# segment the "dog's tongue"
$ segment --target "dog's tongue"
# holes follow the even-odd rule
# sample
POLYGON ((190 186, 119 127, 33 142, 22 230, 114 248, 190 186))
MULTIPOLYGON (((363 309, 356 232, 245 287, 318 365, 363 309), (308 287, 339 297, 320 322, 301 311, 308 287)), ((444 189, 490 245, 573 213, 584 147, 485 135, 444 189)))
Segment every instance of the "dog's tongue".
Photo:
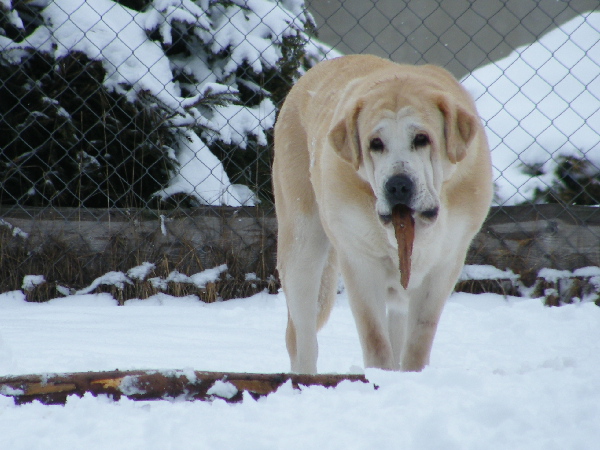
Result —
POLYGON ((396 239, 398 244, 399 268, 401 272, 401 284, 405 290, 409 283, 411 267, 411 259, 414 237, 414 220, 411 213, 411 209, 404 205, 396 205, 392 211, 392 222, 394 227, 396 239))

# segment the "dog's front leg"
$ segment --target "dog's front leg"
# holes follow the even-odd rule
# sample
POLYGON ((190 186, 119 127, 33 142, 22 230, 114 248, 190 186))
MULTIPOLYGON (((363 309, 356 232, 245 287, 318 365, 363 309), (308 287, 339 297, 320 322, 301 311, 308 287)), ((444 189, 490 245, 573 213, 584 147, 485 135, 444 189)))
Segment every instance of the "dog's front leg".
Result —
POLYGON ((392 303, 388 301, 388 327, 390 339, 392 347, 394 362, 394 366, 396 369, 400 369, 400 364, 402 351, 405 339, 406 317, 407 316, 405 308, 401 309, 397 307, 396 302, 392 303))
POLYGON ((432 270, 429 275, 425 277, 421 285, 409 291, 410 298, 405 333, 405 341, 401 357, 401 370, 406 371, 421 371, 429 362, 432 345, 444 304, 451 293, 462 265, 458 269, 454 269, 450 272, 442 267, 432 270))
POLYGON ((372 367, 390 370, 397 369, 394 362, 392 347, 389 339, 385 300, 386 279, 385 274, 385 266, 379 259, 355 255, 351 257, 347 255, 340 257, 340 266, 349 298, 350 304, 356 324, 362 348, 365 367, 372 367))

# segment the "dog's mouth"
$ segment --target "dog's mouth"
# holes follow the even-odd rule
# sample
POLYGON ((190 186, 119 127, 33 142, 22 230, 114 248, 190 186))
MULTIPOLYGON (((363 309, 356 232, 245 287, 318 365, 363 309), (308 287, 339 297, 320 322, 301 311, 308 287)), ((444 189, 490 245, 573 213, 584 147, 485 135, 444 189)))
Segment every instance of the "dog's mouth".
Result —
MULTIPOLYGON (((391 213, 389 214, 379 214, 379 217, 382 223, 387 226, 392 224, 392 215, 391 213)), ((411 214, 414 215, 414 211, 412 210, 411 209, 411 214)))
MULTIPOLYGON (((417 211, 410 208, 410 214, 416 219, 417 217, 422 219, 425 223, 430 223, 434 222, 437 218, 439 214, 439 208, 435 208, 422 211, 417 211)), ((392 216, 391 212, 388 214, 379 214, 379 217, 382 223, 386 226, 392 225, 392 216)))

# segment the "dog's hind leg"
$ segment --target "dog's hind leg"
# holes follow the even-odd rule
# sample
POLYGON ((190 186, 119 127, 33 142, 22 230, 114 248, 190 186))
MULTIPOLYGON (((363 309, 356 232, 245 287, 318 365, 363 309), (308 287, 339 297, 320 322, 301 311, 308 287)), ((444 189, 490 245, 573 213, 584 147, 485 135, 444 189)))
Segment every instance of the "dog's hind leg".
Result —
POLYGON ((317 334, 318 328, 323 319, 323 313, 328 316, 330 296, 324 294, 323 289, 331 291, 331 283, 326 279, 331 276, 328 264, 331 245, 321 225, 318 214, 293 222, 287 222, 290 227, 279 229, 279 238, 282 243, 285 239, 287 244, 279 247, 278 256, 278 265, 283 288, 286 297, 288 309, 288 323, 286 333, 286 344, 290 358, 292 371, 298 373, 316 373, 317 369, 316 365, 318 353, 317 334))

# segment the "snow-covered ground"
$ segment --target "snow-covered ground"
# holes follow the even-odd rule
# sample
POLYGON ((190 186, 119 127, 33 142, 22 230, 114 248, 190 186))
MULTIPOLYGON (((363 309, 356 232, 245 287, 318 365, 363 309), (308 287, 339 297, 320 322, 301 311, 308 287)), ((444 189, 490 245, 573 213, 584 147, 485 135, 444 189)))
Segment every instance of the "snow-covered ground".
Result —
MULTIPOLYGON (((71 397, 65 406, 46 406, 36 403, 15 407, 11 398, 0 395, 0 448, 5 449, 238 449, 374 449, 594 449, 600 441, 600 350, 600 309, 591 302, 553 308, 543 307, 539 299, 506 298, 496 295, 454 294, 446 306, 435 342, 431 365, 420 373, 392 373, 368 369, 365 377, 380 387, 345 381, 335 389, 311 387, 300 392, 285 384, 278 392, 257 401, 249 397, 241 404, 171 401, 137 402, 125 399, 118 402, 88 395, 83 398, 71 397)), ((283 295, 259 294, 253 297, 212 304, 200 303, 195 297, 177 298, 161 295, 148 300, 129 301, 122 308, 107 294, 75 295, 40 304, 26 303, 20 291, 0 294, 0 376, 13 374, 131 369, 184 369, 250 372, 283 372, 289 367, 283 338, 287 313, 283 295)), ((357 336, 346 297, 341 294, 328 324, 320 334, 319 371, 343 373, 362 371, 362 363, 357 336)))

